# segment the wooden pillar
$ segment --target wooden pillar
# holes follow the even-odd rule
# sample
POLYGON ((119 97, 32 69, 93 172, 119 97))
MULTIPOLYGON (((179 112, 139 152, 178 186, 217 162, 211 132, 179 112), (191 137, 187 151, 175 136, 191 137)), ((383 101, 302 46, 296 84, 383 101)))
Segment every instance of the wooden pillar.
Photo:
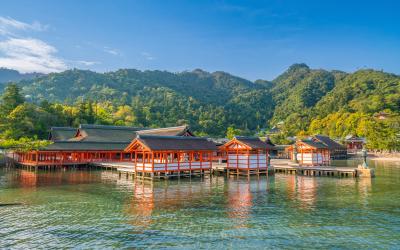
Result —
MULTIPOLYGON (((151 154, 151 159, 152 173, 154 173, 154 152, 149 153, 151 154)), ((150 158, 150 155, 149 156, 150 158)))
MULTIPOLYGON (((303 155, 303 149, 301 149, 301 164, 303 165, 304 164, 303 155)), ((297 160, 297 159, 296 158, 296 160, 297 160)))
POLYGON ((203 156, 203 152, 201 151, 199 151, 200 155, 200 169, 202 173, 202 169, 204 168, 202 168, 203 156))
POLYGON ((38 165, 39 161, 39 154, 37 150, 36 152, 36 165, 38 165))
POLYGON ((194 157, 193 152, 189 152, 189 158, 188 156, 189 160, 189 164, 190 176, 191 174, 192 166, 192 162, 194 157))

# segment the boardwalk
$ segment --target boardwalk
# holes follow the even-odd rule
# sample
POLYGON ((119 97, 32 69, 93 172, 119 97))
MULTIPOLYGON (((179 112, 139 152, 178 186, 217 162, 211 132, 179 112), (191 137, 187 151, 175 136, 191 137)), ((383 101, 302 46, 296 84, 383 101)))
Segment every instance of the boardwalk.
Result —
POLYGON ((301 166, 292 162, 288 160, 280 159, 271 160, 271 167, 275 173, 281 173, 294 174, 312 176, 325 176, 346 177, 357 177, 357 167, 346 167, 324 166, 301 166))

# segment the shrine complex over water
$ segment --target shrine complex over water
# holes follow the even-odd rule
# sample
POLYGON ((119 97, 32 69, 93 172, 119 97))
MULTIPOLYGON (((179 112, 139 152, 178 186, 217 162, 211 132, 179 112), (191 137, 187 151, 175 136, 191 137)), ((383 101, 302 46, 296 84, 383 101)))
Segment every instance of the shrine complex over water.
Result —
POLYGON ((297 141, 292 145, 283 147, 285 157, 290 159, 273 160, 271 165, 270 159, 278 155, 278 151, 283 150, 281 146, 272 144, 269 140, 262 140, 257 137, 242 137, 238 136, 231 139, 218 140, 202 137, 196 137, 188 126, 180 126, 154 129, 118 126, 94 125, 82 124, 78 128, 62 127, 55 127, 51 128, 48 139, 53 143, 43 148, 26 152, 16 151, 7 154, 18 165, 36 169, 39 168, 52 169, 64 167, 95 166, 102 166, 115 168, 122 172, 130 173, 134 176, 145 178, 202 175, 206 173, 225 172, 229 175, 233 174, 238 175, 268 174, 269 171, 275 171, 309 175, 358 176, 355 168, 349 169, 337 168, 330 166, 332 158, 347 157, 346 147, 325 136, 317 135, 307 139, 297 141))

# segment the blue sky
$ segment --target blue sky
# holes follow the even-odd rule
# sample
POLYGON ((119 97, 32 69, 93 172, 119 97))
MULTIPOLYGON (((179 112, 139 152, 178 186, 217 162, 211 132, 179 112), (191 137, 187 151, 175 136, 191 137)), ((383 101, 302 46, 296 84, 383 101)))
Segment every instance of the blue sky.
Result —
POLYGON ((335 69, 347 71, 352 71, 362 68, 372 68, 400 74, 400 1, 286 1, 282 0, 268 1, 178 1, 171 0, 113 1, 88 0, 84 1, 22 1, 1 1, 0 16, 0 67, 14 68, 24 72, 36 71, 43 72, 61 71, 70 68, 89 69, 102 72, 121 68, 158 69, 176 72, 198 68, 210 71, 222 70, 251 80, 260 79, 271 80, 294 63, 304 62, 313 68, 335 69))

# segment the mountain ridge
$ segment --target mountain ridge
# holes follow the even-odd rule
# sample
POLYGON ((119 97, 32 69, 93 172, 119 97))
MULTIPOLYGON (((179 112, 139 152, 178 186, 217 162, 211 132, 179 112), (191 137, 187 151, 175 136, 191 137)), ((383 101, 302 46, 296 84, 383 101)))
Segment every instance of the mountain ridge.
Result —
MULTIPOLYGON (((87 70, 72 69, 62 72, 43 75, 17 81, 28 101, 38 103, 45 101, 70 105, 88 100, 98 103, 107 103, 115 113, 120 107, 127 106, 139 115, 148 114, 141 121, 121 122, 126 125, 166 126, 184 122, 189 123, 197 130, 205 134, 223 136, 228 127, 234 127, 245 133, 253 133, 280 123, 286 124, 282 129, 286 135, 294 135, 302 131, 315 132, 309 129, 313 120, 323 119, 334 113, 359 113, 367 117, 382 111, 398 114, 400 109, 400 76, 390 73, 369 69, 359 70, 351 73, 335 70, 313 69, 303 63, 292 64, 285 72, 272 80, 261 80, 252 81, 221 71, 209 72, 199 69, 174 73, 160 70, 119 69, 115 71, 100 73, 87 70)), ((324 131, 323 128, 312 126, 317 131, 324 131)), ((331 133, 342 138, 343 134, 337 135, 336 131, 331 133)))

